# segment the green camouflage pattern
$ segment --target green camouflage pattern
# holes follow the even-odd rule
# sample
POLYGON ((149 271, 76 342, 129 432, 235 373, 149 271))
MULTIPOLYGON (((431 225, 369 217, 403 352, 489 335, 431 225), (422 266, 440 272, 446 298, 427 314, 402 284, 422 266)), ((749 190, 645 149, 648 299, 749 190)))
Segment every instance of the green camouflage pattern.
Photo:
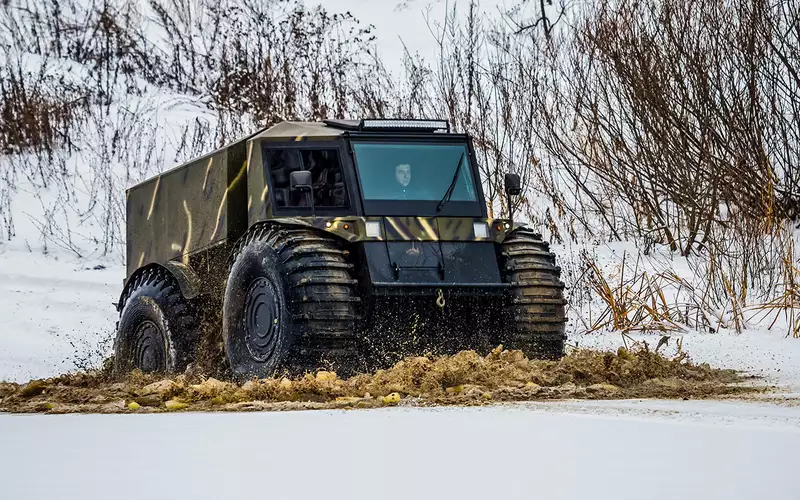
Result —
POLYGON ((273 207, 262 159, 261 148, 263 141, 284 141, 300 142, 310 139, 315 141, 334 140, 339 139, 343 132, 321 124, 297 122, 284 122, 258 134, 248 142, 247 181, 248 196, 247 209, 248 226, 252 226, 257 223, 274 219, 273 207))
POLYGON ((334 234, 350 242, 375 241, 491 241, 501 243, 511 231, 521 226, 506 219, 490 219, 467 217, 380 217, 346 216, 344 217, 297 217, 272 219, 285 224, 312 227, 334 234), (378 222, 381 226, 380 236, 376 237, 367 236, 366 225, 368 221, 378 222), (487 223, 487 237, 475 237, 473 225, 476 222, 487 223))
POLYGON ((239 237, 246 229, 247 220, 244 205, 246 165, 243 142, 220 150, 165 173, 129 189, 126 193, 126 213, 127 217, 126 238, 127 277, 138 269, 153 263, 161 264, 173 260, 178 260, 188 266, 188 255, 239 237))
POLYGON ((272 218, 271 198, 266 187, 259 145, 263 141, 291 141, 337 139, 345 132, 315 122, 282 122, 202 157, 191 161, 130 188, 126 193, 126 248, 127 278, 138 269, 153 263, 162 264, 176 259, 188 266, 188 256, 211 247, 238 239, 251 224, 272 218))
POLYGON ((248 141, 247 149, 248 153, 247 164, 247 188, 248 192, 247 211, 248 226, 252 226, 259 221, 268 220, 272 218, 272 197, 270 196, 268 184, 265 177, 265 170, 263 164, 260 143, 261 142, 257 140, 248 141))
POLYGON ((350 242, 373 241, 491 241, 499 243, 514 229, 507 220, 464 217, 275 217, 260 152, 262 141, 338 140, 343 132, 319 123, 285 122, 168 171, 131 188, 126 193, 127 227, 126 231, 127 277, 144 266, 177 261, 188 267, 189 255, 218 245, 234 243, 247 229, 261 222, 274 220, 282 223, 316 228, 336 235, 350 242), (485 238, 476 238, 473 227, 474 222, 486 222, 489 235, 485 238), (380 222, 380 237, 368 237, 365 227, 368 221, 380 222))

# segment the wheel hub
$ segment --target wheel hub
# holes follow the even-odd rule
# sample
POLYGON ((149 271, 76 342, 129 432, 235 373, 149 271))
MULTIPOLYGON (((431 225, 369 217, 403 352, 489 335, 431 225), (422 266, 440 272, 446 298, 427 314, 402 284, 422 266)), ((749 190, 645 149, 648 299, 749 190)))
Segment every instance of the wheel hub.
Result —
POLYGON ((258 277, 251 285, 248 291, 245 303, 245 342, 252 358, 262 363, 270 358, 275 350, 280 328, 278 294, 274 284, 266 278, 258 277))
POLYGON ((139 325, 134 334, 134 339, 135 351, 134 356, 135 368, 139 368, 144 372, 166 371, 166 356, 163 335, 155 323, 149 320, 145 320, 139 325))

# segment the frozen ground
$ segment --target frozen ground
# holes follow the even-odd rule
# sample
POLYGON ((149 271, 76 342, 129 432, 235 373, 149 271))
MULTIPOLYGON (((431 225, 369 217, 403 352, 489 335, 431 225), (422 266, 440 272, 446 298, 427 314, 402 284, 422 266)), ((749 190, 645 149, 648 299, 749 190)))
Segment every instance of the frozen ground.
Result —
MULTIPOLYGON (((237 414, 79 415, 55 416, 0 415, 0 498, 28 499, 183 498, 238 498, 255 495, 277 498, 573 498, 577 499, 678 498, 798 498, 792 465, 800 442, 800 409, 794 398, 800 390, 800 343, 777 332, 755 331, 742 334, 688 334, 682 344, 696 361, 745 370, 782 386, 781 395, 769 401, 668 401, 558 402, 472 408, 397 408, 381 410, 237 414)), ((106 350, 115 319, 113 305, 124 270, 116 264, 102 270, 68 257, 48 257, 7 246, 0 259, 0 379, 18 380, 53 375, 72 368, 88 355, 106 350)), ((614 349, 623 343, 621 334, 597 334, 572 338, 582 347, 614 349)), ((635 335, 653 346, 661 336, 635 335)), ((664 352, 675 353, 674 335, 664 352)))
POLYGON ((56 375, 79 367, 84 360, 97 361, 110 347, 117 314, 112 303, 117 300, 124 275, 122 266, 82 262, 65 256, 57 259, 0 245, 0 344, 0 380, 19 381, 56 375), (97 265, 110 267, 94 269, 97 265))
POLYGON ((800 441, 800 408, 769 407, 745 403, 637 401, 604 403, 556 403, 460 409, 401 409, 240 414, 0 416, 0 490, 5 498, 119 499, 132 498, 432 498, 663 499, 672 498, 705 499, 798 498, 793 464, 800 441))
MULTIPOLYGON (((54 416, 0 415, 0 499, 237 498, 254 495, 275 498, 495 498, 702 499, 797 498, 793 464, 800 441, 800 406, 779 399, 768 401, 574 401, 471 408, 397 408, 381 410, 236 414, 76 415, 54 416)), ((20 251, 0 253, 0 379, 20 380, 58 374, 93 352, 105 350, 116 317, 112 306, 124 271, 119 265, 97 270, 92 264, 20 251)), ((692 334, 684 336, 683 347, 696 361, 745 370, 783 387, 781 394, 793 397, 800 391, 800 343, 777 332, 755 331, 742 334, 692 334)), ((623 343, 621 334, 597 334, 572 338, 582 347, 614 349, 623 343)), ((635 335, 653 346, 661 336, 635 335)), ((674 336, 664 352, 676 351, 674 336)))

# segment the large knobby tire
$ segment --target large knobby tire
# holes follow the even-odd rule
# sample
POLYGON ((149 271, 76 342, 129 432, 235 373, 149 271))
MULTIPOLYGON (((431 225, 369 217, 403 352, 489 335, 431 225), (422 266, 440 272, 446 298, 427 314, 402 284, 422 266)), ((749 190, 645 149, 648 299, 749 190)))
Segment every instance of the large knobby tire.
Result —
POLYGON ((526 228, 520 228, 512 233, 502 244, 504 280, 510 284, 506 314, 507 324, 498 340, 505 348, 522 350, 529 358, 548 359, 558 359, 564 355, 566 318, 565 313, 564 284, 560 280, 560 268, 555 265, 555 255, 549 251, 549 244, 541 239, 541 235, 526 228))
POLYGON ((359 354, 355 328, 357 298, 355 291, 355 282, 350 273, 353 266, 347 262, 347 253, 336 239, 316 230, 267 224, 253 229, 242 239, 233 257, 225 292, 223 310, 223 335, 229 366, 234 375, 264 377, 283 367, 295 369, 333 368, 343 373, 355 370, 359 354))
POLYGON ((193 350, 197 335, 197 321, 188 302, 183 298, 178 285, 169 273, 162 269, 153 268, 145 270, 132 278, 120 303, 120 317, 117 327, 117 334, 115 342, 114 374, 123 375, 135 369, 145 372, 166 373, 182 373, 192 360, 193 350))

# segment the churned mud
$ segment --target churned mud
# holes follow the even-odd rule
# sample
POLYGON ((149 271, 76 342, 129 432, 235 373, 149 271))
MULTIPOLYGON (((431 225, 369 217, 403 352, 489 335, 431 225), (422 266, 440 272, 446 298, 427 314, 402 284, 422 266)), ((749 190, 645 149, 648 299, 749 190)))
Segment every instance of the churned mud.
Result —
POLYGON ((76 412, 121 413, 184 411, 245 411, 350 408, 370 408, 386 406, 482 405, 500 402, 562 399, 703 398, 747 394, 765 390, 743 382, 750 380, 735 371, 694 364, 684 355, 670 359, 645 349, 634 352, 621 349, 615 353, 578 350, 557 362, 529 360, 520 352, 497 349, 484 356, 468 350, 451 356, 406 358, 388 369, 341 379, 334 372, 320 371, 293 378, 277 377, 236 383, 198 376, 183 375, 167 379, 135 372, 124 379, 114 379, 106 372, 78 373, 20 384, 0 383, 0 411, 17 412, 70 413, 76 412))

